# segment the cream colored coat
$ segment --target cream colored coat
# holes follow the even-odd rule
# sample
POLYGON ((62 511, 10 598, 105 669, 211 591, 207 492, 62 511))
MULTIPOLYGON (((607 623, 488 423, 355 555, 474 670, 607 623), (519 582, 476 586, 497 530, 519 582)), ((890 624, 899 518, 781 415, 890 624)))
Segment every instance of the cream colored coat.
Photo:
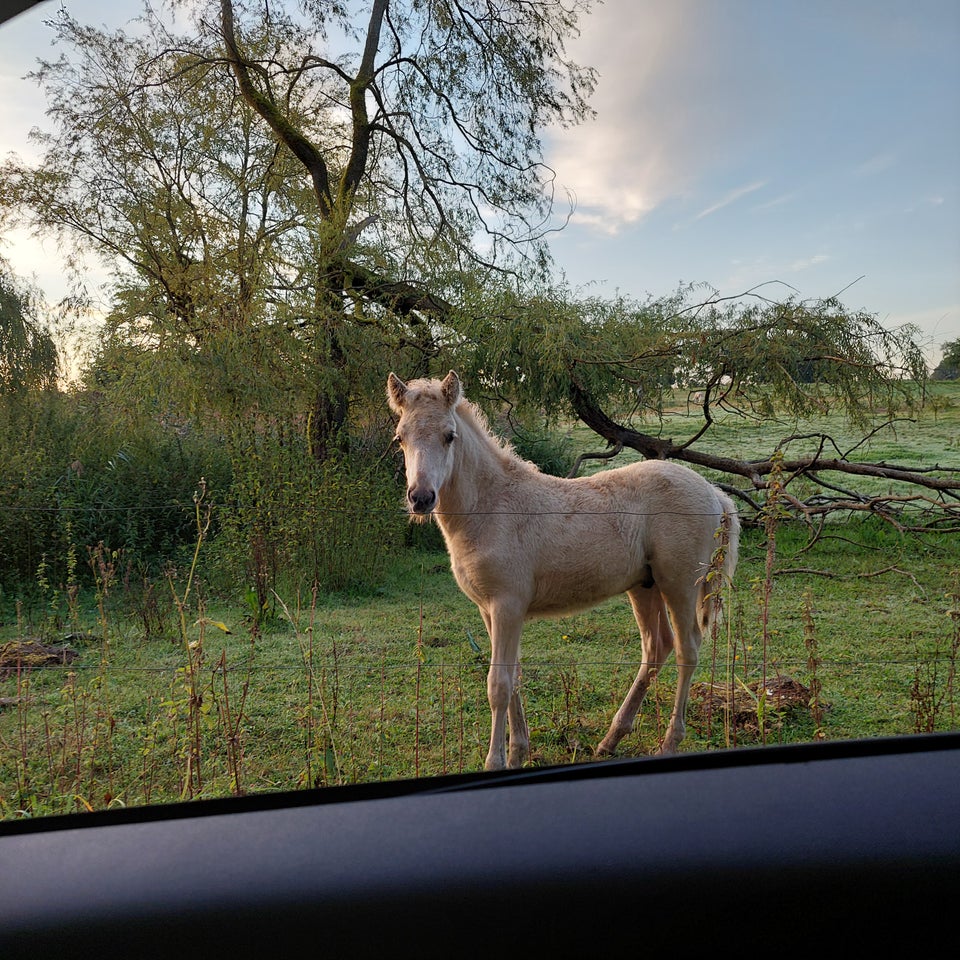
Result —
POLYGON ((631 729, 647 688, 672 650, 677 654, 678 678, 674 707, 660 750, 673 752, 685 734, 684 712, 703 634, 708 629, 717 606, 719 575, 733 578, 740 527, 731 498, 690 469, 669 461, 645 461, 576 480, 546 476, 493 437, 478 409, 463 397, 459 378, 452 372, 443 380, 419 380, 405 384, 391 372, 387 385, 388 403, 398 416, 397 435, 405 456, 408 508, 416 518, 435 517, 442 531, 459 588, 478 606, 492 643, 487 692, 493 719, 486 769, 523 765, 530 742, 517 687, 521 630, 526 618, 559 616, 588 608, 614 595, 626 592, 641 632, 643 659, 638 675, 597 751, 608 755, 631 729), (506 722, 510 728, 509 757, 506 752, 506 722))

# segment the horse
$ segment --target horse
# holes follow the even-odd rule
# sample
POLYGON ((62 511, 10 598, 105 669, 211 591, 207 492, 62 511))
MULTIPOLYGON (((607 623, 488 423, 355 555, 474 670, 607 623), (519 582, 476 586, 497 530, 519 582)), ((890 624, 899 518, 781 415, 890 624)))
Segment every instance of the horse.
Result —
POLYGON ((486 770, 523 766, 529 750, 529 734, 519 692, 521 632, 526 619, 561 616, 587 609, 617 594, 627 594, 642 638, 642 661, 634 682, 596 750, 597 756, 611 755, 630 731, 649 685, 673 651, 678 665, 674 706, 658 752, 673 753, 685 735, 685 712, 702 638, 714 620, 719 603, 718 576, 732 578, 736 566, 740 526, 732 499, 691 469, 671 461, 648 460, 570 480, 545 474, 492 434, 479 407, 465 398, 459 376, 452 370, 445 378, 404 381, 391 372, 387 380, 387 402, 397 419, 396 436, 405 460, 407 510, 414 521, 435 518, 443 535, 457 584, 479 609, 492 646, 486 687, 492 719, 486 770), (509 724, 509 757, 506 752, 507 720, 509 724))

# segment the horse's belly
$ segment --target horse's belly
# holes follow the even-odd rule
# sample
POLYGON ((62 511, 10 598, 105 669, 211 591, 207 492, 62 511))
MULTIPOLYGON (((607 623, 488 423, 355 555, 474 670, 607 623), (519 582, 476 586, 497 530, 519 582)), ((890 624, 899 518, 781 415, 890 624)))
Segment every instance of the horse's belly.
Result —
POLYGON ((589 570, 570 571, 559 575, 555 572, 535 579, 533 599, 528 608, 528 617, 548 617, 561 616, 590 608, 609 598, 623 593, 645 580, 643 573, 632 569, 602 567, 589 570))

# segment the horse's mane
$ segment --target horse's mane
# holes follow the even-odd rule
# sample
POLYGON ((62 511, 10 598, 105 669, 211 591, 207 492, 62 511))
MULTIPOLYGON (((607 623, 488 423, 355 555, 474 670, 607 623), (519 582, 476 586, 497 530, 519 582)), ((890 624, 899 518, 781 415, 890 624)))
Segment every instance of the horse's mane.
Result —
POLYGON ((490 427, 486 416, 477 404, 465 398, 461 398, 455 409, 457 414, 470 427, 477 440, 485 444, 506 469, 521 469, 540 472, 536 465, 520 457, 508 441, 494 434, 490 427))

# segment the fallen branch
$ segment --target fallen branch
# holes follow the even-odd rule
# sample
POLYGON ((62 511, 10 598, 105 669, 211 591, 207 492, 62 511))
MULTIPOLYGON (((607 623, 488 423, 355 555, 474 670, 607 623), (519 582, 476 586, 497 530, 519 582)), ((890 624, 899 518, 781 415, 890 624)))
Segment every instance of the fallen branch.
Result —
MULTIPOLYGON (((753 490, 766 491, 769 475, 776 469, 783 487, 803 477, 817 485, 819 491, 802 499, 786 492, 784 500, 799 514, 808 519, 842 511, 874 514, 904 531, 960 532, 960 469, 938 465, 919 466, 847 460, 833 440, 821 434, 813 435, 820 439, 817 451, 810 456, 778 459, 772 456, 755 461, 721 456, 695 449, 687 443, 675 443, 672 438, 654 437, 614 421, 587 392, 574 383, 570 389, 570 398, 574 411, 581 421, 605 440, 611 447, 610 457, 624 448, 634 449, 648 459, 673 459, 747 480, 753 490), (919 488, 921 492, 909 493, 893 491, 877 494, 846 489, 821 477, 826 472, 862 478, 875 478, 919 488), (906 513, 908 507, 924 508, 913 516, 906 513), (824 457, 823 450, 834 449, 839 455, 824 457), (833 491, 837 496, 826 495, 823 491, 833 491)), ((758 514, 763 504, 740 487, 722 484, 723 488, 744 501, 758 514)))

